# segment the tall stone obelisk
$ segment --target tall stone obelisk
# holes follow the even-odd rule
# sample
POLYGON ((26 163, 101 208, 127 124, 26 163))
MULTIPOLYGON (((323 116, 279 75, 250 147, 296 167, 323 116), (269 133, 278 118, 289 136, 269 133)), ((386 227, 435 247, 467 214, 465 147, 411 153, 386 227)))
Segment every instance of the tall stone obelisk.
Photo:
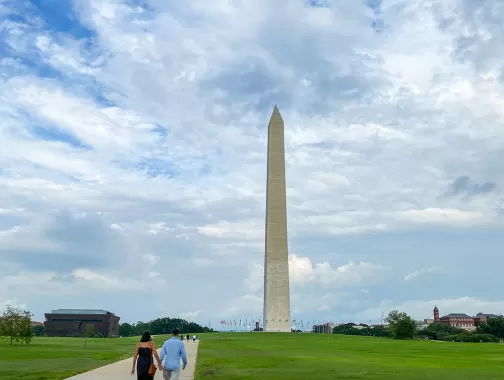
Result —
POLYGON ((284 123, 277 107, 275 106, 268 128, 267 171, 266 215, 265 238, 264 292, 264 331, 271 332, 290 332, 290 301, 288 255, 286 195, 285 162, 284 137, 284 123))

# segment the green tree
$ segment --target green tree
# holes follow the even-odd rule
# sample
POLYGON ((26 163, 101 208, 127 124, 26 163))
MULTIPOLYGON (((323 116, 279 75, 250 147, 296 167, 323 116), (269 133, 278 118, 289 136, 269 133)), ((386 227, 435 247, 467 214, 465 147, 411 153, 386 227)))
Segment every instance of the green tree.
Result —
POLYGON ((43 325, 36 325, 32 327, 32 330, 33 336, 44 336, 45 334, 45 330, 43 325))
POLYGON ((158 335, 171 334, 173 329, 177 329, 182 333, 200 333, 213 332, 213 329, 205 327, 193 322, 189 322, 183 319, 177 318, 170 318, 166 317, 156 319, 149 322, 142 322, 140 321, 132 325, 125 323, 121 324, 119 328, 119 334, 122 336, 128 336, 133 335, 138 336, 147 331, 154 335, 158 335))
POLYGON ((87 344, 87 339, 95 336, 95 326, 92 324, 86 324, 85 329, 85 339, 84 348, 86 348, 87 344))
POLYGON ((380 326, 375 326, 369 329, 372 336, 381 337, 390 337, 390 331, 386 327, 379 325, 380 326))
POLYGON ((484 334, 472 333, 466 331, 460 334, 443 336, 442 340, 448 341, 463 342, 498 342, 499 339, 492 335, 488 334, 484 334))
POLYGON ((182 333, 202 333, 209 332, 213 331, 213 330, 193 322, 189 322, 183 319, 177 318, 159 318, 149 322, 149 328, 143 331, 150 331, 151 334, 156 335, 166 334, 170 334, 172 330, 176 328, 182 333))
POLYGON ((134 335, 134 326, 128 323, 121 323, 119 327, 119 335, 122 336, 126 336, 126 337, 134 335))
POLYGON ((136 335, 138 336, 143 334, 144 332, 149 331, 150 331, 150 324, 148 323, 139 321, 133 326, 134 328, 134 335, 136 335))
POLYGON ((390 337, 390 332, 386 327, 382 326, 373 326, 371 327, 364 324, 359 324, 364 328, 357 328, 355 323, 348 323, 346 324, 342 324, 333 328, 332 332, 333 334, 352 335, 372 336, 379 337, 390 337))
POLYGON ((417 332, 417 336, 426 336, 434 340, 444 340, 446 336, 451 336, 461 334, 465 332, 465 330, 448 325, 437 323, 432 323, 427 327, 417 332))
POLYGON ((487 319, 486 323, 484 323, 477 327, 477 334, 489 334, 501 339, 504 338, 504 317, 497 317, 495 318, 491 318, 487 319))
POLYGON ((3 313, 0 317, 0 337, 9 338, 11 346, 15 342, 22 342, 29 344, 31 341, 33 335, 31 321, 32 314, 28 310, 24 310, 21 308, 8 305, 3 313))
POLYGON ((385 320, 389 325, 391 336, 395 339, 413 339, 415 335, 416 331, 416 324, 414 320, 404 312, 400 312, 397 310, 392 310, 389 314, 385 320))
POLYGON ((402 319, 408 316, 407 315, 407 314, 403 312, 399 312, 398 310, 392 310, 385 319, 384 321, 390 325, 391 326, 397 323, 402 319))

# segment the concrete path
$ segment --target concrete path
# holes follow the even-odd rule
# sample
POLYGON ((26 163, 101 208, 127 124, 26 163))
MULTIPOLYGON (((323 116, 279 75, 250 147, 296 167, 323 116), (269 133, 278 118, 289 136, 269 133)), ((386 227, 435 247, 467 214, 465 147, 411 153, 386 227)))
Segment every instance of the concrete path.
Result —
MULTIPOLYGON (((136 373, 134 377, 130 375, 132 364, 132 358, 123 360, 85 373, 68 378, 65 380, 109 380, 136 379, 136 373)), ((188 364, 185 370, 181 371, 181 380, 193 380, 194 378, 195 367, 197 356, 199 341, 195 343, 191 342, 188 343, 184 342, 188 361, 188 364)), ((154 380, 163 380, 162 372, 157 370, 154 380)))

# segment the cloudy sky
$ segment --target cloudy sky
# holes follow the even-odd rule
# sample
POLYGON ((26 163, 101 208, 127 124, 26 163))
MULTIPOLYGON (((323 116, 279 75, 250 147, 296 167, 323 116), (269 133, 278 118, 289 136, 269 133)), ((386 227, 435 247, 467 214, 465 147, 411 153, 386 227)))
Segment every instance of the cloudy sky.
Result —
POLYGON ((267 122, 276 103, 285 121, 292 319, 378 322, 383 314, 396 307, 418 318, 429 318, 436 304, 442 313, 503 312, 504 182, 500 166, 504 156, 504 37, 501 26, 504 13, 503 1, 445 0, 253 0, 0 0, 0 306, 10 303, 27 306, 39 321, 48 310, 59 308, 106 308, 130 322, 164 316, 180 316, 216 327, 220 320, 261 318, 262 310, 267 122))

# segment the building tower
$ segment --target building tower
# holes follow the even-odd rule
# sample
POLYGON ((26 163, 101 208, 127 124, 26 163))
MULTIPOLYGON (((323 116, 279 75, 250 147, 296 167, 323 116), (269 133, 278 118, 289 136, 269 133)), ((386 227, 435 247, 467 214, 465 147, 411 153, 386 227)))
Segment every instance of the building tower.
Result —
POLYGON ((290 300, 288 254, 287 231, 286 190, 284 136, 284 123, 277 107, 275 105, 268 127, 267 171, 266 208, 265 239, 264 291, 264 331, 271 332, 290 332, 290 300))
POLYGON ((438 323, 439 321, 439 310, 436 305, 433 311, 434 313, 434 323, 438 323))

